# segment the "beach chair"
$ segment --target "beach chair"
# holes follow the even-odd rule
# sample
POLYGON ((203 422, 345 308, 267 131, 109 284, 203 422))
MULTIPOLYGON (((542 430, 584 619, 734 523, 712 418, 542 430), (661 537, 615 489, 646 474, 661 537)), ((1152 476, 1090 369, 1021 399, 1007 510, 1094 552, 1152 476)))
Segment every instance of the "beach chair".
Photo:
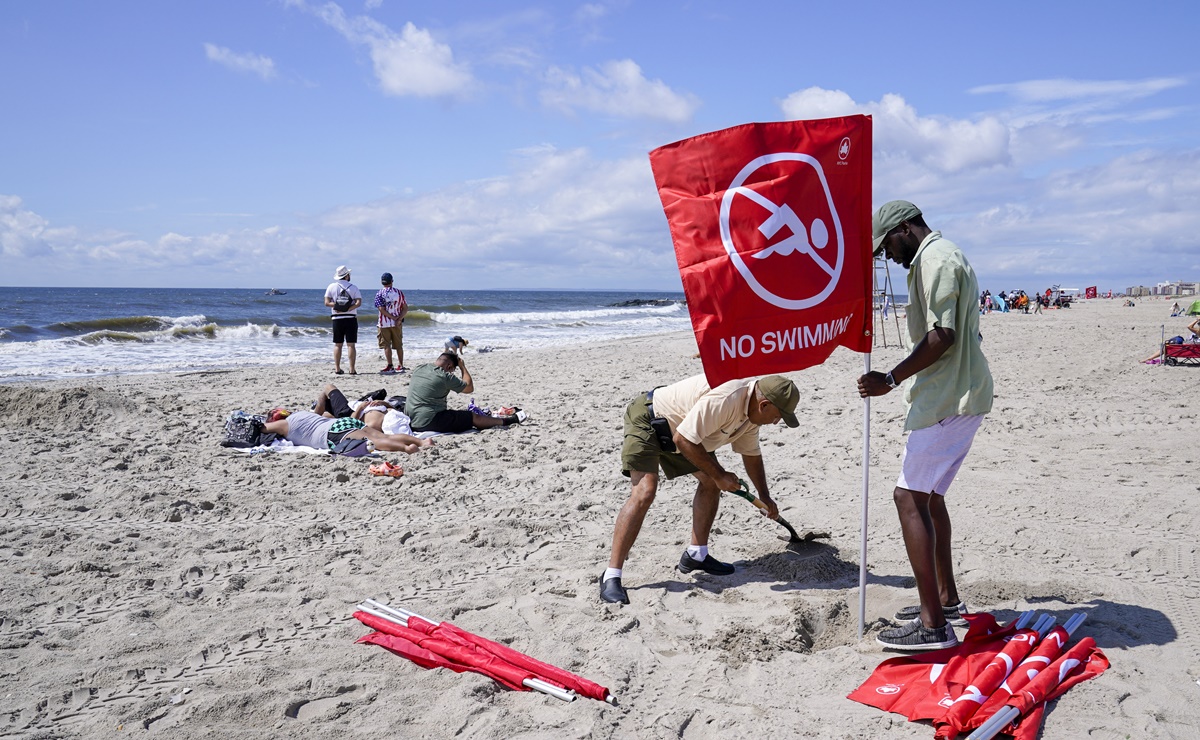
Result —
POLYGON ((1184 365, 1200 367, 1200 344, 1164 344, 1163 360, 1164 364, 1168 365, 1177 366, 1184 365))

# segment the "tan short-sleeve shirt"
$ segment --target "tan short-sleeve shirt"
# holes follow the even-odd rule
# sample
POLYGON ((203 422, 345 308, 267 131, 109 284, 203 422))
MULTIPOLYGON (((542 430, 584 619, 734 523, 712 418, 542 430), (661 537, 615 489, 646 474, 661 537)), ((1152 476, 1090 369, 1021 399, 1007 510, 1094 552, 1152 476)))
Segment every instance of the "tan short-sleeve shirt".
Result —
POLYGON ((710 452, 728 443, 735 452, 742 455, 761 456, 759 441, 759 426, 750 421, 747 414, 756 379, 733 380, 711 389, 704 375, 698 375, 654 390, 653 406, 656 415, 665 418, 673 431, 710 452))

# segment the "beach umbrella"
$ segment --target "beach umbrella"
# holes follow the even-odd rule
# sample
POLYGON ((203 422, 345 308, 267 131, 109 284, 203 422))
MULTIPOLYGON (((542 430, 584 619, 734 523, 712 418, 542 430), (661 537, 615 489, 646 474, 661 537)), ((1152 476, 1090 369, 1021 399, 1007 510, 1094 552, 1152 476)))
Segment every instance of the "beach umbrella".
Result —
POLYGON ((1010 636, 1002 649, 995 653, 981 670, 970 672, 971 680, 956 696, 940 717, 934 718, 935 738, 955 738, 962 731, 971 717, 1000 686, 1019 662, 1027 656, 1040 639, 1041 635, 1049 631, 1055 620, 1050 615, 1043 615, 1033 627, 1020 629, 1010 636))
POLYGON ((1041 640, 1037 646, 1012 672, 1009 676, 992 695, 966 723, 965 729, 973 729, 980 726, 1006 704, 1007 700, 1055 660, 1065 648, 1070 637, 1086 618, 1086 614, 1081 612, 1074 615, 1063 625, 1056 626, 1041 640))
POLYGON ((990 613, 965 614, 970 626, 967 634, 958 645, 941 650, 888 659, 879 664, 866 681, 847 697, 851 700, 904 716, 911 721, 930 720, 941 715, 954 698, 950 693, 952 683, 961 686, 969 684, 973 662, 978 669, 1006 646, 1006 640, 1031 621, 1034 612, 1027 612, 1008 626, 1001 626, 990 613))
POLYGON ((1002 731, 1012 735, 1019 740, 1035 740, 1040 730, 1044 716, 1045 702, 1058 698, 1074 685, 1098 676, 1110 666, 1109 662, 1090 637, 1085 637, 1045 669, 1041 671, 1022 689, 1013 694, 1004 707, 969 736, 967 740, 990 740, 1002 731), (1015 728, 1006 729, 1021 716, 1025 716, 1015 728))
POLYGON ((515 690, 537 690, 571 702, 577 694, 615 705, 616 701, 608 689, 587 679, 465 630, 449 622, 438 623, 407 610, 397 608, 368 599, 353 616, 361 622, 377 630, 377 634, 365 636, 359 641, 380 645, 426 668, 446 667, 457 672, 470 671, 486 675, 515 690), (420 650, 435 653, 433 659, 420 650))

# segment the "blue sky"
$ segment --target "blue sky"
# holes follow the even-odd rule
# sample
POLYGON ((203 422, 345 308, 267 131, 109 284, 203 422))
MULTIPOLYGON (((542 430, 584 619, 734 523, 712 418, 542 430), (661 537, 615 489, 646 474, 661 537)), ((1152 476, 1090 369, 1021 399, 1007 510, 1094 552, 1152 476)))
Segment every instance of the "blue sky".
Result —
POLYGON ((349 264, 364 286, 389 269, 403 288, 679 288, 677 269, 646 155, 656 146, 739 123, 864 113, 874 116, 875 203, 904 197, 924 208, 929 223, 967 250, 984 287, 1042 289, 1052 283, 1117 289, 1172 279, 1200 280, 1200 56, 1193 50, 1200 5, 1193 3, 1032 2, 920 4, 690 1, 550 3, 253 0, 176 3, 5 0, 0 6, 0 279, 3 284, 162 287, 321 287, 339 264, 349 264))

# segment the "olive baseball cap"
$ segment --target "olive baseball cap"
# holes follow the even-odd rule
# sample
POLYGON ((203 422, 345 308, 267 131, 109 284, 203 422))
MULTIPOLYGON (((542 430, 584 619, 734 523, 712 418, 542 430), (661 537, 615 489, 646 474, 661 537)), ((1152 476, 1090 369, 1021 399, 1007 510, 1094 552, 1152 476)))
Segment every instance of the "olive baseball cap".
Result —
POLYGON ((794 428, 799 426, 799 422, 794 412, 798 403, 799 397, 799 390, 792 381, 777 375, 771 375, 760 379, 757 383, 758 390, 779 410, 783 419, 788 427, 794 428))
POLYGON ((877 257, 882 248, 881 243, 888 232, 904 221, 922 214, 921 210, 910 202, 903 200, 893 200, 884 204, 874 213, 872 222, 873 252, 877 257))

